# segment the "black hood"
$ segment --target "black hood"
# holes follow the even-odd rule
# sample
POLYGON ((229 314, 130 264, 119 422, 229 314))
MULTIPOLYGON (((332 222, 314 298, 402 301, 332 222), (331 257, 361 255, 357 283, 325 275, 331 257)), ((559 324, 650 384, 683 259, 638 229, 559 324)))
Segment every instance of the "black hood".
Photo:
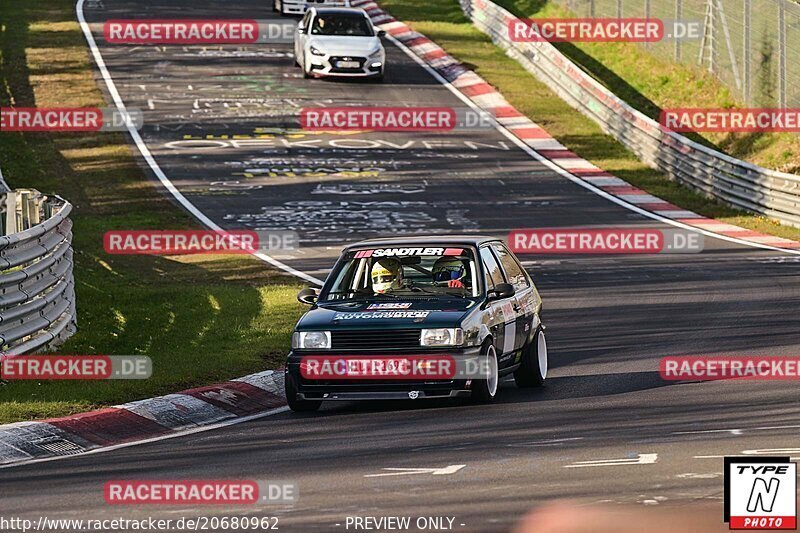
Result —
POLYGON ((302 317, 297 326, 297 330, 354 329, 389 329, 415 327, 425 328, 444 327, 458 327, 464 316, 478 305, 477 301, 466 299, 418 299, 414 298, 404 299, 399 298, 395 300, 334 302, 323 302, 309 311, 302 317))

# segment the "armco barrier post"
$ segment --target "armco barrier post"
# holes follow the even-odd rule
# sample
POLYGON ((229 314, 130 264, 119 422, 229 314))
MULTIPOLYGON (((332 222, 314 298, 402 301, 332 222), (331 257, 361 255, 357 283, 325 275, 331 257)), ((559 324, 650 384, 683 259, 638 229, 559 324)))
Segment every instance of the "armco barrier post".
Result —
POLYGON ((59 345, 76 331, 76 307, 73 276, 72 223, 68 216, 72 209, 70 203, 56 196, 45 196, 33 189, 5 192, 0 203, 6 209, 4 235, 0 237, 0 355, 17 355, 40 351, 59 345))

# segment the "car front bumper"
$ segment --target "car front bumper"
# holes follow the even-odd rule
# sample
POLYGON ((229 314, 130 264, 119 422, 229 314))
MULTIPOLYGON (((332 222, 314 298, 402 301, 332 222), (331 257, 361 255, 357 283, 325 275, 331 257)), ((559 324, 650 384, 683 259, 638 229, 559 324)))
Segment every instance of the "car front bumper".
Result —
POLYGON ((383 74, 385 61, 384 57, 340 56, 329 55, 319 56, 308 53, 308 72, 312 75, 318 77, 350 77, 350 78, 379 76, 383 74), (357 66, 340 67, 343 62, 358 63, 357 66))
MULTIPOLYGON (((286 379, 293 379, 297 386, 297 400, 349 401, 356 400, 405 400, 466 397, 471 396, 470 379, 435 380, 431 381, 419 380, 379 380, 375 379, 343 380, 316 380, 304 378, 300 371, 300 363, 304 357, 324 356, 329 357, 402 357, 409 354, 398 353, 390 354, 353 353, 346 356, 334 353, 310 353, 292 351, 289 355, 286 367, 286 379)), ((470 347, 445 352, 433 353, 414 352, 413 355, 431 357, 447 355, 456 357, 463 356, 479 356, 481 347, 470 347)))

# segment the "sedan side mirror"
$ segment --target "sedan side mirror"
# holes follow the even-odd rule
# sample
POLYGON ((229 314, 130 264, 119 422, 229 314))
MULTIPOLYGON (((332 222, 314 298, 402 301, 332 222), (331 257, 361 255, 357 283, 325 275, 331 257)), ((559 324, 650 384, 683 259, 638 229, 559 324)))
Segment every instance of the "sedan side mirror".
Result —
POLYGON ((495 288, 488 291, 488 301, 500 300, 514 296, 515 292, 514 288, 511 284, 505 283, 501 283, 497 285, 496 284, 495 288))
POLYGON ((386 35, 386 31, 384 30, 380 30, 377 32, 377 36, 380 38, 385 37, 386 35))
POLYGON ((308 288, 300 290, 297 296, 298 301, 304 304, 309 305, 314 305, 318 301, 320 289, 308 288))
POLYGON ((297 30, 299 34, 306 34, 306 30, 305 27, 299 25, 297 30))

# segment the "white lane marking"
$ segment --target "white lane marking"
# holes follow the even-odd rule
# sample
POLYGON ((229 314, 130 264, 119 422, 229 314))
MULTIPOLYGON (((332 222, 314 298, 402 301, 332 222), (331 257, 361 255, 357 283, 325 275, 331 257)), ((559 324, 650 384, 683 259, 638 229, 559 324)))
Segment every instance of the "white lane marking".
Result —
POLYGON ((692 431, 672 432, 671 435, 683 435, 700 434, 723 433, 729 433, 735 435, 742 435, 744 430, 738 429, 718 429, 716 430, 700 430, 692 431))
POLYGON ((57 460, 78 458, 83 456, 96 454, 133 446, 175 438, 218 429, 278 414, 289 411, 289 406, 283 407, 243 417, 236 418, 202 427, 179 431, 169 434, 137 441, 129 442, 95 449, 72 455, 43 458, 0 465, 0 469, 5 469, 38 463, 48 462, 57 460))
MULTIPOLYGON (((744 455, 769 456, 783 456, 796 454, 800 454, 800 448, 797 447, 793 448, 760 449, 744 450, 740 453, 744 455)), ((800 460, 798 457, 790 457, 790 460, 795 461, 800 460)))
MULTIPOLYGON (((205 226, 216 231, 225 231, 220 226, 216 224, 186 198, 170 180, 162 170, 139 133, 131 121, 127 125, 127 130, 142 156, 158 179, 176 200, 197 219, 205 226)), ((127 116, 127 110, 107 67, 84 15, 83 10, 85 0, 78 0, 76 6, 77 17, 96 64, 111 96, 118 110, 123 116, 127 116)), ((259 252, 252 255, 290 274, 317 285, 322 285, 323 281, 315 277, 295 269, 263 253, 259 252)))
MULTIPOLYGON (((796 454, 800 454, 800 448, 777 448, 773 449, 758 449, 744 450, 740 452, 726 455, 703 455, 693 456, 694 459, 714 459, 723 458, 729 456, 740 456, 744 455, 755 456, 770 456, 774 455, 783 456, 796 454)), ((800 457, 790 457, 790 460, 795 461, 800 461, 800 457)))
MULTIPOLYGON (((746 246, 800 256, 800 250, 790 250, 744 240, 715 233, 671 219, 643 209, 621 199, 575 176, 548 159, 542 156, 514 135, 493 117, 489 117, 495 128, 512 142, 529 155, 563 177, 584 188, 622 207, 651 219, 670 225, 722 240, 746 246)), ((387 38, 449 90, 458 98, 476 112, 480 112, 481 108, 459 91, 454 86, 395 37, 387 33, 387 38)))
POLYGON ((584 437, 575 437, 571 438, 566 438, 554 439, 538 441, 534 441, 526 443, 514 443, 504 445, 507 447, 529 447, 548 446, 552 446, 564 443, 569 442, 584 440, 584 437))
POLYGON ((640 465, 647 464, 655 464, 657 461, 658 454, 639 454, 638 457, 633 458, 615 459, 599 460, 581 461, 569 465, 565 465, 564 468, 580 468, 591 467, 614 466, 640 465))
POLYGON ((718 473, 698 473, 690 472, 676 475, 675 477, 681 479, 712 479, 720 477, 724 474, 720 472, 718 473))
POLYGON ((364 478, 410 475, 428 474, 435 475, 447 475, 454 474, 462 469, 467 465, 448 465, 450 466, 439 468, 383 468, 382 470, 390 471, 386 473, 365 475, 364 478))
POLYGON ((671 432, 672 435, 704 434, 709 433, 724 433, 728 432, 735 435, 741 435, 747 432, 754 431, 770 431, 788 429, 796 429, 800 428, 800 425, 786 425, 784 426, 769 426, 750 428, 740 429, 736 428, 728 429, 700 430, 691 431, 671 432))

